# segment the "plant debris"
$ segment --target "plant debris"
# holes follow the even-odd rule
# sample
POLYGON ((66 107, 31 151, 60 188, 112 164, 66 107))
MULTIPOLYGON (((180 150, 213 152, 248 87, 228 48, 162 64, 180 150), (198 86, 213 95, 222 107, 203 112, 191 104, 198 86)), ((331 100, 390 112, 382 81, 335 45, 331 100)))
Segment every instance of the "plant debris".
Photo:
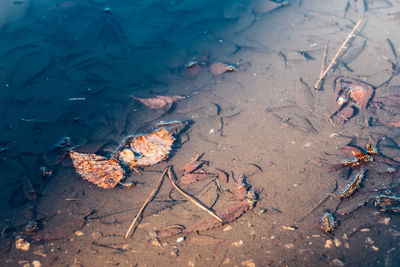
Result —
POLYGON ((69 149, 68 153, 72 160, 74 166, 77 172, 80 176, 86 180, 95 184, 100 187, 107 189, 114 188, 123 178, 125 173, 119 164, 114 158, 108 159, 105 157, 99 155, 88 153, 79 153, 69 149))
POLYGON ((167 111, 172 107, 173 103, 186 98, 185 96, 178 96, 180 95, 174 96, 164 96, 156 95, 158 96, 148 98, 144 98, 136 97, 132 96, 131 98, 140 102, 151 109, 163 109, 167 111))
POLYGON ((161 128, 155 132, 145 135, 139 135, 134 139, 129 144, 132 150, 140 155, 137 159, 134 159, 134 165, 147 166, 155 164, 165 160, 168 156, 172 148, 172 145, 175 140, 169 132, 165 128, 161 128))
POLYGON ((214 62, 210 67, 210 69, 213 75, 220 75, 226 72, 232 72, 236 71, 236 67, 232 65, 219 62, 214 62))

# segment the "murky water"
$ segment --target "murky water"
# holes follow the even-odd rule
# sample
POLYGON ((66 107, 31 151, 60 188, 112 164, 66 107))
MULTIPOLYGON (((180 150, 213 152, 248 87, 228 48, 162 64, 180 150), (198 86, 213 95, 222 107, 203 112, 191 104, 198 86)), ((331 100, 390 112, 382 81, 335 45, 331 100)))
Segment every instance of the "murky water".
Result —
POLYGON ((201 1, 188 0, 176 1, 0 1, 0 53, 1 123, 0 142, 2 265, 17 266, 40 261, 43 266, 158 266, 162 265, 183 266, 278 266, 321 265, 334 266, 396 266, 398 261, 400 222, 397 212, 398 202, 377 209, 375 195, 399 196, 399 147, 399 52, 400 2, 396 0, 332 1, 299 0, 290 2, 288 6, 265 0, 201 1), (75 171, 65 149, 56 146, 75 147, 75 151, 110 156, 126 136, 153 131, 158 121, 184 120, 191 126, 179 135, 168 161, 127 173, 126 181, 138 183, 134 189, 102 189, 82 179, 75 171), (236 179, 243 176, 259 198, 256 206, 231 223, 209 231, 197 226, 212 218, 176 193, 166 179, 155 198, 148 206, 132 238, 125 240, 124 236, 132 220, 166 166, 172 165, 178 178, 183 174, 181 168, 197 154, 203 154, 202 159, 210 163, 202 167, 206 173, 216 173, 218 168, 229 174, 229 184, 219 183, 209 179, 182 188, 221 215, 236 203, 232 193, 236 179), (151 109, 136 99, 158 96, 183 96, 171 108, 151 109), (313 88, 321 71, 325 69, 360 18, 360 24, 324 80, 319 91, 313 88), (154 232, 176 224, 196 231, 183 235, 155 238, 154 232), (340 193, 360 170, 365 176, 349 197, 340 198, 340 193), (320 219, 327 210, 338 223, 330 234, 320 230, 320 219), (360 166, 342 167, 341 160, 355 157, 352 151, 365 153, 360 166), (213 74, 213 64, 222 62, 236 67, 238 71, 213 74), (39 229, 33 235, 22 233, 28 220, 38 221, 39 229), (18 234, 31 244, 29 250, 17 250, 15 244, 18 234), (52 171, 50 176, 42 176, 40 166, 52 171), (379 150, 377 155, 367 149, 367 143, 379 150))

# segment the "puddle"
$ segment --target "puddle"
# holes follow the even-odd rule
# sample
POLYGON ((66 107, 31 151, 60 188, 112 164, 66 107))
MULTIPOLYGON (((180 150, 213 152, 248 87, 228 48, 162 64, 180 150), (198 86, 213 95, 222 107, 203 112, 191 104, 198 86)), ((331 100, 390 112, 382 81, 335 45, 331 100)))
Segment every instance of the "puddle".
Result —
POLYGON ((399 196, 398 98, 399 94, 398 46, 399 3, 395 1, 337 1, 333 7, 330 1, 298 0, 284 7, 269 1, 148 1, 141 3, 127 3, 123 1, 0 1, 0 44, 1 132, 0 136, 1 174, 1 261, 3 266, 37 266, 37 260, 44 266, 104 266, 161 265, 182 266, 225 265, 250 266, 314 264, 330 265, 394 266, 399 260, 398 252, 400 231, 397 202, 381 207, 388 202, 374 201, 375 195, 399 196), (69 147, 80 153, 95 153, 109 159, 127 136, 153 132, 160 121, 185 121, 184 130, 177 136, 168 159, 159 163, 127 172, 124 182, 133 182, 137 185, 129 190, 119 185, 111 189, 103 189, 81 178, 76 172, 66 152, 69 147), (197 170, 187 172, 187 185, 177 183, 185 191, 221 217, 238 204, 234 196, 235 183, 242 177, 259 198, 253 209, 242 209, 232 222, 221 226, 208 214, 183 196, 165 179, 153 200, 148 204, 131 237, 123 239, 129 226, 166 167, 171 165, 178 179, 184 174, 182 167, 198 154, 204 162, 197 170), (359 20, 360 24, 317 90, 313 86, 359 20), (328 210, 336 222, 327 234, 320 229, 321 218, 328 210), (343 166, 342 160, 354 158, 353 151, 364 157, 359 166, 343 166), (174 101, 158 102, 157 96, 175 96, 174 101), (340 198, 341 190, 352 182, 353 188, 340 198), (365 171, 361 181, 353 178, 361 169, 365 171), (228 184, 215 178, 227 174, 228 184), (367 149, 369 143, 378 154, 367 149), (326 51, 325 66, 321 66, 326 51))

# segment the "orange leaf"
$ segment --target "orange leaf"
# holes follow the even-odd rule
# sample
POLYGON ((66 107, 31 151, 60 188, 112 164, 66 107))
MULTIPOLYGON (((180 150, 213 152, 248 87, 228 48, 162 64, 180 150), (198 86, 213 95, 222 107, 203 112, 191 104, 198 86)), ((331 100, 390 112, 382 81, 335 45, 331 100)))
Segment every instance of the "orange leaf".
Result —
POLYGON ((155 164, 164 160, 167 158, 169 153, 170 153, 171 147, 175 139, 172 136, 166 129, 162 128, 151 134, 137 136, 130 144, 132 150, 142 155, 139 158, 135 159, 135 165, 142 165, 146 166, 155 164))
POLYGON ((119 181, 123 178, 124 174, 123 170, 116 160, 112 159, 108 159, 102 156, 94 154, 79 153, 71 150, 70 149, 69 154, 77 173, 83 177, 86 180, 95 184, 100 187, 107 189, 115 187, 119 181))

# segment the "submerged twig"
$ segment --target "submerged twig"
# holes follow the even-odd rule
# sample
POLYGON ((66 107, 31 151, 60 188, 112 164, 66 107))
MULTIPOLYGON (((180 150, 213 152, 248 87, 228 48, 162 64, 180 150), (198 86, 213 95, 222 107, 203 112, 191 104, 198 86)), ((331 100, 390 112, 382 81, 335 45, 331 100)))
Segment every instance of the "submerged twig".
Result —
POLYGON ((125 235, 125 239, 126 239, 130 236, 134 226, 136 222, 140 216, 147 205, 152 199, 158 190, 169 167, 167 167, 162 174, 159 180, 154 188, 145 201, 135 218, 132 222, 130 226, 125 235))
POLYGON ((359 20, 353 28, 349 35, 346 38, 339 48, 335 55, 328 66, 325 70, 319 77, 319 78, 315 84, 314 87, 315 90, 318 90, 322 81, 325 77, 329 70, 337 63, 336 61, 337 59, 346 48, 346 46, 349 41, 354 35, 355 31, 357 30, 360 25, 362 20, 360 18, 359 20))
POLYGON ((325 202, 328 198, 332 196, 334 197, 335 195, 331 193, 328 193, 319 201, 307 212, 297 221, 295 222, 297 223, 302 221, 313 211, 325 202))
POLYGON ((223 222, 223 220, 213 212, 209 209, 200 203, 177 186, 172 177, 172 174, 170 166, 168 169, 168 176, 171 182, 171 183, 175 189, 187 198, 197 206, 206 211, 212 216, 218 220, 218 221, 223 222))
POLYGON ((329 42, 326 43, 328 44, 326 44, 322 59, 320 72, 319 76, 321 76, 323 73, 325 69, 326 61, 327 54, 328 48, 328 46, 329 42))

